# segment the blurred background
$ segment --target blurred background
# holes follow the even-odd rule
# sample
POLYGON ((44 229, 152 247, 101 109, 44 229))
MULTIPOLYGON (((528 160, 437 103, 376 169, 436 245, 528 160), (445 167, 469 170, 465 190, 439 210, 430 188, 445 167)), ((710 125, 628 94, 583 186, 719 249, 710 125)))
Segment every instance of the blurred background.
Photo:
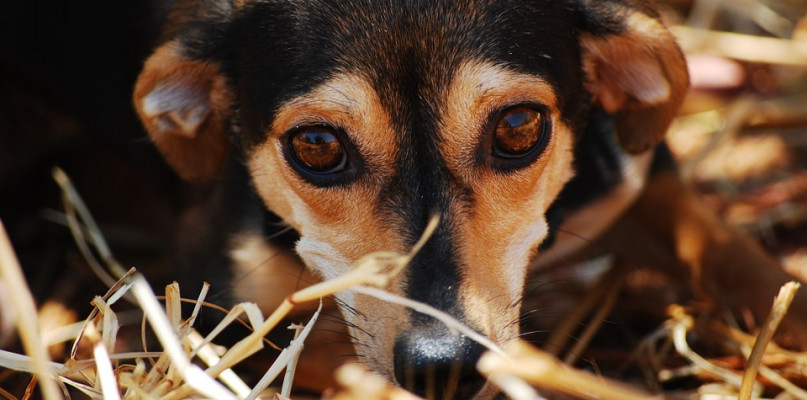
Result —
POLYGON ((668 134, 670 147, 681 162, 682 175, 702 193, 706 201, 727 221, 758 236, 768 248, 782 255, 791 272, 802 275, 806 260, 803 249, 807 247, 807 215, 805 211, 807 183, 807 51, 807 0, 764 1, 754 0, 666 1, 668 21, 687 55, 692 79, 692 88, 678 119, 668 134))

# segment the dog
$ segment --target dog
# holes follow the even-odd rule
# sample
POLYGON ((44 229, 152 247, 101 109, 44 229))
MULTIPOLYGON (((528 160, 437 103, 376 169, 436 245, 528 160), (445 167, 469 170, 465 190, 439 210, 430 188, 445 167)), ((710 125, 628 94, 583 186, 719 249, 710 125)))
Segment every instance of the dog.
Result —
MULTIPOLYGON (((270 310, 296 283, 277 271, 303 262, 314 278, 331 279, 346 272, 359 257, 377 251, 407 252, 433 216, 441 218, 437 230, 387 290, 441 309, 501 345, 518 336, 521 300, 528 271, 578 252, 584 242, 557 233, 564 230, 590 239, 623 225, 603 238, 638 263, 660 258, 691 281, 695 294, 738 311, 747 306, 761 321, 777 288, 790 278, 749 239, 718 222, 676 176, 672 159, 662 140, 688 88, 686 60, 650 3, 639 0, 480 0, 464 2, 441 0, 346 0, 341 2, 274 0, 181 0, 172 5, 159 45, 145 64, 134 91, 134 105, 154 144, 182 178, 212 188, 194 214, 204 227, 183 238, 186 260, 199 278, 228 283, 231 300, 251 300, 270 310), (293 237, 283 243, 267 239, 278 225, 290 227, 293 237), (623 246, 630 236, 656 246, 623 246)), ((417 394, 431 398, 491 399, 498 391, 474 370, 483 347, 432 319, 402 307, 348 292, 336 295, 360 360, 369 368, 417 394)), ((803 338, 807 301, 801 296, 784 328, 803 338)))

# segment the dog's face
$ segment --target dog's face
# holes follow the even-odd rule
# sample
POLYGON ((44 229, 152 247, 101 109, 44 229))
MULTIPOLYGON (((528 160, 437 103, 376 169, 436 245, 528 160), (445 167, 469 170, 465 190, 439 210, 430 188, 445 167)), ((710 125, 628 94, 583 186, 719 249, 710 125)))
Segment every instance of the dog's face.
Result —
MULTIPOLYGON (((357 258, 374 251, 408 251, 433 215, 440 216, 440 227, 388 290, 446 311, 500 344, 518 336, 519 306, 528 265, 548 232, 545 213, 573 174, 573 150, 593 106, 615 115, 619 141, 628 153, 643 153, 659 140, 685 90, 686 75, 679 51, 651 10, 628 2, 546 1, 482 1, 453 4, 447 1, 235 1, 210 1, 178 7, 166 32, 167 40, 148 61, 136 87, 135 102, 145 125, 166 157, 182 175, 191 180, 208 179, 220 171, 227 157, 242 157, 265 205, 300 233, 297 251, 308 267, 327 279, 343 274, 357 258)), ((458 398, 470 398, 483 385, 472 372, 482 348, 431 320, 406 309, 349 293, 340 295, 359 357, 373 369, 422 394, 452 391, 460 380, 458 398), (454 381, 444 389, 439 382, 454 381)))

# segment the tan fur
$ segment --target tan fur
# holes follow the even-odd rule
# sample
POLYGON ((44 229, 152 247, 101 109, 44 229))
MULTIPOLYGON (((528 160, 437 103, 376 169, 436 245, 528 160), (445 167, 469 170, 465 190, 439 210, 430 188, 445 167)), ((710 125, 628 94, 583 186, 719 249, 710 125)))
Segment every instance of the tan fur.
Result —
POLYGON ((256 3, 256 0, 234 0, 233 3, 233 8, 237 10, 241 9, 250 5, 256 3))
POLYGON ((660 22, 642 13, 632 12, 626 19, 627 30, 624 34, 601 37, 586 33, 581 35, 581 43, 584 50, 583 65, 589 79, 588 88, 605 111, 615 114, 618 135, 623 148, 634 154, 644 152, 662 140, 666 131, 686 93, 688 85, 688 75, 684 59, 672 36, 660 22))
POLYGON ((485 333, 501 343, 518 334, 518 324, 508 324, 516 319, 520 310, 516 305, 521 294, 527 264, 534 250, 548 233, 544 216, 546 210, 564 185, 573 176, 572 159, 573 133, 560 121, 554 90, 550 84, 531 75, 517 73, 491 63, 467 62, 460 68, 447 92, 447 105, 440 118, 441 136, 441 151, 451 172, 465 185, 472 188, 475 200, 472 208, 467 212, 455 211, 456 224, 459 229, 459 241, 462 253, 463 279, 459 284, 468 319, 485 333), (501 174, 484 166, 477 168, 474 164, 475 155, 490 115, 501 109, 523 103, 534 103, 546 105, 553 127, 551 140, 536 163, 520 171, 510 174, 501 174))
POLYGON ((232 102, 227 84, 216 64, 187 59, 180 52, 181 44, 170 42, 161 47, 150 57, 137 81, 134 93, 135 107, 149 134, 165 158, 183 178, 193 181, 203 181, 209 179, 219 172, 227 159, 230 146, 226 131, 232 102))

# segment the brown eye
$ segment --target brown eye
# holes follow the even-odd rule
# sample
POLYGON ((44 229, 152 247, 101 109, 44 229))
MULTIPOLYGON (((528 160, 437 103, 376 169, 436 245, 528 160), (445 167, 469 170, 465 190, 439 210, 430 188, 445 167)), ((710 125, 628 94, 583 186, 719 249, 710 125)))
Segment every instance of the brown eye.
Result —
POLYGON ((497 123, 494 134, 493 141, 493 147, 494 155, 504 158, 519 158, 528 154, 542 142, 546 133, 546 122, 543 112, 526 106, 518 106, 504 112, 497 123))
POLYGON ((345 168, 347 159, 345 152, 338 138, 331 128, 327 127, 308 127, 293 133, 290 139, 290 149, 294 159, 301 167, 310 172, 316 174, 326 174, 336 172, 345 168))

